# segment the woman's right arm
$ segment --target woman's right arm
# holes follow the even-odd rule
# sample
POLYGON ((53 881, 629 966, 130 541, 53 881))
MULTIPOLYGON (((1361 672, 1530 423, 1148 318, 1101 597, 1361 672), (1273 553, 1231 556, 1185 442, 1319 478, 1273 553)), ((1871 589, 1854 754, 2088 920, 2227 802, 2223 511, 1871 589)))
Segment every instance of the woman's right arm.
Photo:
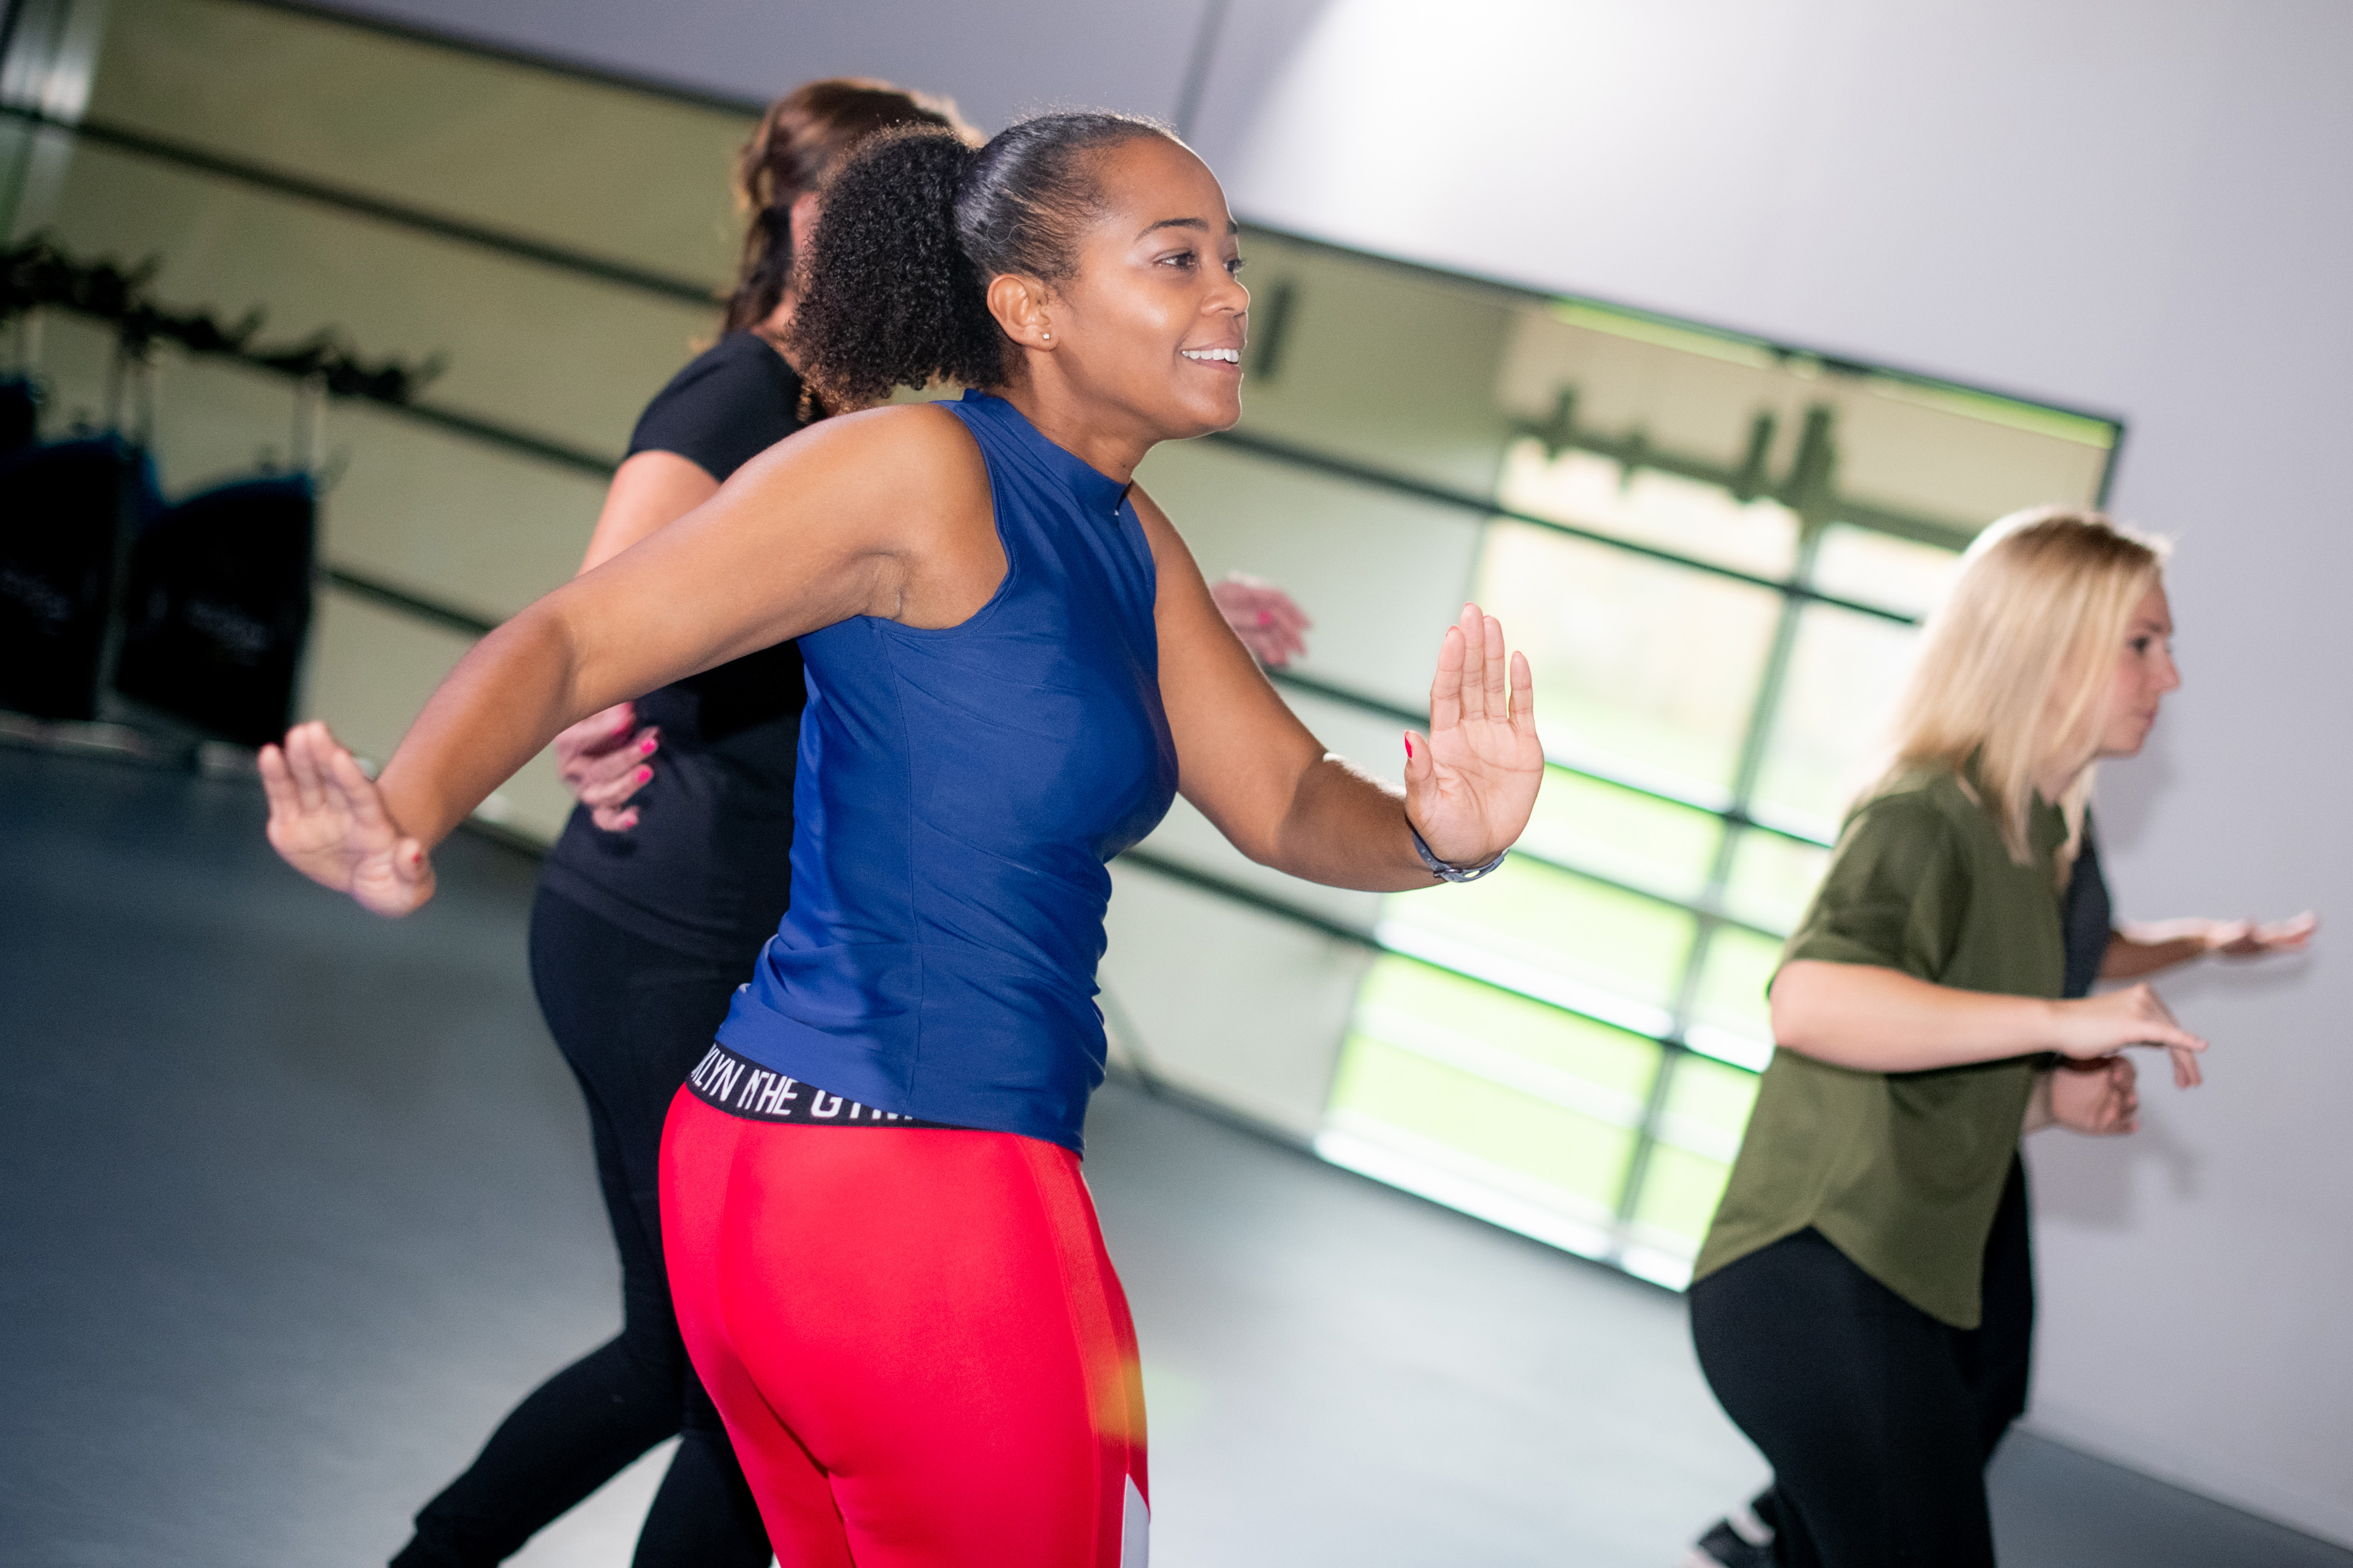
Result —
POLYGON ((1778 1046, 1837 1066, 1876 1072, 1911 1072, 2052 1052, 2077 1059, 2099 1058, 2135 1046, 2162 1047, 2172 1051, 2177 1083, 2187 1089, 2200 1080, 2195 1058, 2207 1042, 2179 1026, 2153 989, 2145 984, 2078 1000, 2055 1000, 1973 992, 1932 984, 1894 969, 1876 965, 1800 959, 1786 963, 1773 981, 1770 997, 1772 1027, 1778 1046))
POLYGON ((2287 920, 2270 922, 2192 918, 2154 922, 2126 923, 2116 930, 2103 958, 2099 977, 2107 980, 2133 979, 2205 956, 2246 957, 2306 951, 2318 925, 2318 916, 2308 911, 2287 920))
POLYGON ((357 771, 320 727, 305 726, 282 754, 265 753, 273 844, 300 869, 328 886, 358 893, 381 913, 406 912, 431 891, 423 855, 565 726, 614 702, 860 614, 951 626, 986 601, 1004 568, 987 518, 988 490, 977 450, 954 417, 923 408, 885 408, 815 426, 748 464, 702 507, 530 605, 481 640, 441 683, 373 786, 358 792, 357 771), (392 863, 387 878, 354 868, 354 847, 392 863))

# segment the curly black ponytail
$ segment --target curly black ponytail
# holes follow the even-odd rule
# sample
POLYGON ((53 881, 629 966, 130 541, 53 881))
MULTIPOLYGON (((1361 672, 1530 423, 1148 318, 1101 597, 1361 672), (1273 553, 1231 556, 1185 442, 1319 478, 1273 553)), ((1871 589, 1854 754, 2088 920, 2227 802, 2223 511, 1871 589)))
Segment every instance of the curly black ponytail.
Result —
POLYGON ((860 145, 829 182, 798 291, 791 342, 804 374, 837 407, 876 403, 899 385, 923 387, 937 380, 986 389, 1005 382, 1007 339, 985 304, 987 280, 1012 272, 1059 284, 1075 273, 1077 243, 1104 204, 1096 173, 1102 153, 1135 137, 1171 135, 1155 121, 1105 112, 1046 114, 1011 126, 975 153, 947 132, 914 127, 885 132, 860 145))
POLYGON ((909 129, 881 133, 859 148, 828 184, 799 288, 790 341, 804 374, 832 405, 852 406, 879 401, 898 384, 922 386, 940 377, 970 385, 992 385, 1001 377, 1001 335, 982 300, 983 286, 956 237, 953 213, 957 187, 976 153, 944 132, 909 129))

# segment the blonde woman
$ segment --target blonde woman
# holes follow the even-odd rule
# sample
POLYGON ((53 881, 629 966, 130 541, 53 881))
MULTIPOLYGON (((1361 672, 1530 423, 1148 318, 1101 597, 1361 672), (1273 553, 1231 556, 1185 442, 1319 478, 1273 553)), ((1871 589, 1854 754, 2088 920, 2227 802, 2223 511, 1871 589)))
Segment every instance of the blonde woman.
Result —
MULTIPOLYGON (((1894 728, 1894 762, 1849 817, 1830 869, 1770 987, 1777 1049, 1725 1193, 1699 1258, 1690 1299, 1699 1360, 1719 1401, 1775 1468, 1774 1485, 1736 1534, 1720 1524, 1694 1559, 1812 1565, 1989 1564, 1994 1561, 1982 1472, 1995 1443, 2023 1405, 2032 1301, 2021 1134, 2051 1124, 2096 1135, 2131 1132, 2138 1112, 2128 1047, 2168 1048, 2179 1087, 2195 1087, 2206 1042, 2180 1026, 2147 984, 2072 1000, 2063 921, 2094 763, 2139 752, 2165 695, 2178 687, 2159 546, 2090 513, 2046 509, 1997 523, 1971 552, 1947 604, 1931 621, 1894 728)), ((2112 977, 2188 957, 2130 941, 2112 977)), ((2237 937, 2259 946, 2301 946, 2308 921, 2237 937)))

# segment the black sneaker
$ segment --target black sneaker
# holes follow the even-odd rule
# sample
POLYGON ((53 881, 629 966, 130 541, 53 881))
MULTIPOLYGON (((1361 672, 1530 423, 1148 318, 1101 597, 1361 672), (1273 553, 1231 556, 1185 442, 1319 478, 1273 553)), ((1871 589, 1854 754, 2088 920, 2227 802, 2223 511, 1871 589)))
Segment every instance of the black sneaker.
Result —
POLYGON ((1751 1508, 1743 1508, 1712 1526, 1687 1553, 1682 1568, 1773 1568, 1776 1560, 1773 1546, 1774 1532, 1751 1508))

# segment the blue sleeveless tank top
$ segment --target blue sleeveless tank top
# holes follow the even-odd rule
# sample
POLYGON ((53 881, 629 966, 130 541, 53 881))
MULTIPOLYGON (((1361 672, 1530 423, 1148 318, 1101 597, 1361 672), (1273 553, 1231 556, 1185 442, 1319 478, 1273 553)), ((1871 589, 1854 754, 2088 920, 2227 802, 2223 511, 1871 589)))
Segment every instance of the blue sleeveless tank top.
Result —
POLYGON ((973 392, 944 407, 965 423, 985 458, 1007 575, 987 605, 956 627, 922 630, 876 617, 854 617, 800 638, 808 697, 799 741, 790 906, 718 1034, 722 1044, 768 1068, 889 1111, 954 1124, 1019 1133, 1079 1149, 1086 1100, 1102 1078, 1105 1038, 1093 998, 1111 882, 1105 862, 1152 830, 1174 798, 1177 761, 1158 690, 1155 562, 1124 487, 1045 438, 1009 401, 973 392))

